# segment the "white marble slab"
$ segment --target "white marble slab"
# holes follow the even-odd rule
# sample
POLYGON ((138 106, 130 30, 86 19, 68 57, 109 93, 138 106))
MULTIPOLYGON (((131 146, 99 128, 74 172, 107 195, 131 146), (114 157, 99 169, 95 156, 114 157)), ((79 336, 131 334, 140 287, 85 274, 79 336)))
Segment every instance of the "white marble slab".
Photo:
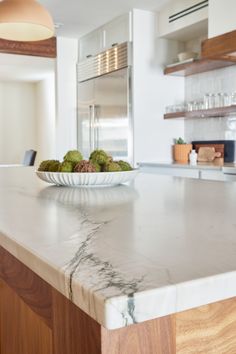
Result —
POLYGON ((235 217, 236 183, 225 183, 176 178, 140 173, 133 186, 121 186, 109 188, 71 188, 50 186, 36 178, 32 168, 0 169, 0 244, 7 250, 72 301, 102 325, 110 329, 118 328, 236 296, 236 226, 235 217))

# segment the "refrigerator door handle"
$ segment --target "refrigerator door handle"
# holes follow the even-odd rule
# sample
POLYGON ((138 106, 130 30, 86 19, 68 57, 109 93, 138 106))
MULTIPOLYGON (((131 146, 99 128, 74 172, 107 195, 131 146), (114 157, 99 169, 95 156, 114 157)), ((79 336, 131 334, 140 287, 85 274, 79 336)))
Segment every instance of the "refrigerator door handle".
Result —
POLYGON ((95 107, 95 144, 97 150, 99 147, 99 107, 97 104, 95 107))
POLYGON ((89 136, 90 150, 90 154, 95 148, 95 106, 94 104, 89 106, 89 136))
POLYGON ((92 107, 90 104, 89 109, 89 144, 90 154, 92 150, 92 135, 91 137, 92 131, 92 107))

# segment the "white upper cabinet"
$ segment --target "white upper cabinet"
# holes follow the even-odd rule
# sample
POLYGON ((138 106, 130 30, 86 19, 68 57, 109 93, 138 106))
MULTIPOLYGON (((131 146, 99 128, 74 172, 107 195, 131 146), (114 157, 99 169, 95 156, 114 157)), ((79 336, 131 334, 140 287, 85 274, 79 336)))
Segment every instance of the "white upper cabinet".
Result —
POLYGON ((170 3, 159 12, 158 17, 158 35, 161 37, 180 40, 185 41, 202 36, 207 34, 208 30, 208 0, 177 0, 170 3))
POLYGON ((132 33, 131 16, 131 12, 121 16, 88 34, 82 37, 79 41, 79 61, 82 61, 101 52, 114 46, 128 41, 132 41, 132 33))
POLYGON ((86 35, 80 39, 79 44, 79 60, 81 61, 94 55, 102 51, 104 46, 103 39, 103 31, 100 29, 92 32, 86 35))
POLYGON ((209 0, 209 38, 211 38, 231 31, 236 30, 236 1, 234 0, 225 0, 227 1, 219 0, 209 0))
POLYGON ((108 49, 118 44, 120 44, 128 41, 132 41, 131 26, 131 14, 127 14, 119 17, 114 20, 103 26, 104 36, 104 49, 108 49))

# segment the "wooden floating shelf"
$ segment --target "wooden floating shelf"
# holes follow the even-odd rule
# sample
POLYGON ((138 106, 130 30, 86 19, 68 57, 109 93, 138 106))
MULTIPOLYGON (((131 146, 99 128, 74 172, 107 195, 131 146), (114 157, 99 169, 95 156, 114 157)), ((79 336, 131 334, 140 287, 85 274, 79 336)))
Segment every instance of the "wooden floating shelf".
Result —
POLYGON ((167 67, 165 68, 164 73, 165 75, 182 76, 188 76, 196 74, 210 71, 230 66, 235 65, 236 65, 236 62, 231 61, 219 60, 204 59, 200 59, 189 63, 176 64, 175 66, 167 67))
POLYGON ((236 30, 234 30, 234 31, 223 34, 206 40, 202 42, 202 50, 201 48, 202 57, 206 59, 213 59, 235 61, 236 63, 236 30))
POLYGON ((211 118, 224 117, 234 113, 236 114, 236 105, 231 105, 233 106, 222 107, 209 109, 203 110, 188 111, 184 112, 180 112, 168 113, 164 115, 164 119, 169 119, 184 118, 188 119, 189 118, 211 118))

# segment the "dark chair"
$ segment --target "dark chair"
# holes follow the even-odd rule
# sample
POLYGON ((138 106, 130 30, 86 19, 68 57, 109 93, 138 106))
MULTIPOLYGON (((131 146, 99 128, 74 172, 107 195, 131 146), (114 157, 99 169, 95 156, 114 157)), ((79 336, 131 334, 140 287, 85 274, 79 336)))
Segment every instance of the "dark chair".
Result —
POLYGON ((29 150, 25 152, 23 163, 24 166, 34 166, 34 164, 37 152, 33 150, 29 150))

